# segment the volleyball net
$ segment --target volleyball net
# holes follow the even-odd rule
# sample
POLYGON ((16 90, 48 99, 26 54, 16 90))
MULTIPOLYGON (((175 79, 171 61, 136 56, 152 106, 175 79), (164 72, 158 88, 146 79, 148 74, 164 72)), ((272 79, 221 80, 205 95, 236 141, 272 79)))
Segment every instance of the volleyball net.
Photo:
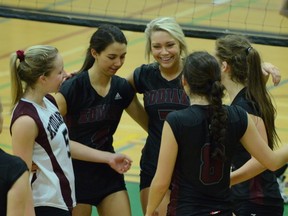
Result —
POLYGON ((82 26, 97 27, 104 23, 117 25, 123 30, 143 32, 148 22, 156 17, 173 16, 182 27, 184 32, 187 37, 192 37, 210 39, 214 39, 226 34, 243 34, 247 36, 255 43, 280 46, 288 46, 288 18, 280 12, 283 5, 287 5, 287 1, 279 0, 0 0, 0 17, 13 18, 56 23, 82 26))

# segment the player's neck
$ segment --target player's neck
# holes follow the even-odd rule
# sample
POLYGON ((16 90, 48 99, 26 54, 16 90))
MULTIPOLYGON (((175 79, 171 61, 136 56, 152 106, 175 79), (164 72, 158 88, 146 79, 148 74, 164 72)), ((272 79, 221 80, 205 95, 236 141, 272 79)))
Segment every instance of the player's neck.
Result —
POLYGON ((225 87, 227 91, 231 102, 234 100, 234 99, 243 88, 244 88, 246 87, 242 84, 234 82, 230 82, 230 85, 226 85, 225 87))
POLYGON ((190 103, 191 107, 193 105, 209 105, 209 102, 208 101, 205 97, 197 96, 194 95, 190 97, 190 103))
POLYGON ((45 107, 43 99, 47 93, 48 92, 46 92, 40 88, 34 87, 37 89, 33 89, 29 87, 24 91, 23 98, 24 98, 37 104, 40 106, 41 106, 45 107))
POLYGON ((159 65, 159 69, 162 77, 169 81, 174 79, 178 77, 181 74, 183 66, 182 67, 182 62, 178 63, 180 64, 176 64, 169 68, 161 67, 163 66, 159 65))

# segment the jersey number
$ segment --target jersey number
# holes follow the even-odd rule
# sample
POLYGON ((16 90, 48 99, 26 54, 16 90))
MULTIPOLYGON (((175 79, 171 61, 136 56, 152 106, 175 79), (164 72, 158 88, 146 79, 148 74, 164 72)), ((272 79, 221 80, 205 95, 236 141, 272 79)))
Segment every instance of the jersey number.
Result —
POLYGON ((67 149, 68 158, 71 158, 71 154, 69 146, 69 143, 68 130, 65 128, 62 133, 63 135, 63 136, 67 149))
POLYGON ((201 154, 201 158, 202 162, 200 168, 200 175, 199 177, 201 182, 205 185, 211 185, 220 182, 223 177, 224 162, 222 158, 216 157, 218 158, 211 158, 211 147, 209 143, 207 144, 205 144, 202 148, 201 154))

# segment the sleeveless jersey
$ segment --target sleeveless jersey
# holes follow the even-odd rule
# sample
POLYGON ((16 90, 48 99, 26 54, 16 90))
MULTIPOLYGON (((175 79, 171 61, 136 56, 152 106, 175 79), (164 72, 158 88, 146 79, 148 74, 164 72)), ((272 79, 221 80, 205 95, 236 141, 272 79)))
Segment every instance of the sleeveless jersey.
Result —
MULTIPOLYGON (((112 152, 114 152, 113 141, 113 135, 116 130, 122 115, 124 109, 128 107, 132 100, 135 94, 133 87, 129 84, 127 80, 116 75, 112 76, 111 85, 109 92, 105 97, 100 96, 91 85, 88 73, 88 71, 84 71, 79 74, 64 82, 59 92, 65 97, 67 105, 67 113, 65 117, 66 122, 69 129, 71 139, 95 149, 112 152)), ((73 160, 76 183, 76 193, 77 199, 90 199, 88 198, 94 199, 99 192, 108 186, 107 173, 118 173, 111 168, 107 164, 99 163, 94 163, 78 160, 73 160)))
MULTIPOLYGON (((33 193, 34 207, 43 206, 48 206, 58 208, 65 210, 72 210, 75 203, 74 174, 70 152, 68 131, 65 123, 55 104, 46 98, 43 98, 46 109, 33 102, 22 98, 16 106, 13 111, 10 129, 11 128, 16 119, 22 116, 26 115, 32 118, 35 122, 38 128, 38 135, 35 140, 32 159, 33 161, 38 167, 37 171, 31 175, 31 185, 33 193)), ((52 100, 51 96, 48 97, 52 100)))
POLYGON ((219 158, 210 159, 211 145, 207 137, 208 131, 208 121, 207 113, 208 106, 194 105, 182 110, 176 111, 169 114, 166 119, 172 130, 178 145, 178 153, 172 179, 172 188, 170 200, 168 207, 168 215, 190 216, 211 215, 217 211, 226 212, 230 215, 232 214, 230 183, 230 170, 232 157, 234 153, 236 144, 244 134, 247 128, 247 113, 239 107, 233 106, 232 107, 226 106, 228 117, 227 135, 223 150, 225 153, 225 159, 219 158))
POLYGON ((1 149, 0 150, 0 201, 0 216, 5 216, 7 212, 7 196, 8 192, 16 181, 17 181, 19 177, 23 175, 24 172, 28 171, 28 168, 25 162, 20 158, 16 156, 8 154, 1 149))
MULTIPOLYGON (((283 205, 283 201, 280 193, 279 188, 275 174, 271 170, 267 170, 251 179, 233 186, 232 188, 233 196, 235 203, 237 203, 242 200, 243 202, 248 200, 254 203, 261 205, 276 205, 281 206, 283 205)), ((260 117, 260 113, 257 105, 255 102, 248 100, 245 94, 247 89, 243 88, 237 95, 233 101, 231 105, 237 105, 241 107, 245 110, 250 114, 260 117)), ((244 147, 238 141, 238 145, 236 145, 237 153, 234 157, 232 163, 232 170, 236 170, 248 161, 251 157, 244 147)))
POLYGON ((137 68, 134 72, 134 82, 137 92, 143 94, 144 106, 149 118, 148 136, 144 147, 142 151, 141 161, 140 164, 141 170, 150 175, 154 176, 156 169, 160 147, 161 135, 164 121, 168 113, 172 111, 183 109, 189 106, 190 102, 188 97, 185 92, 181 84, 181 77, 180 75, 176 78, 170 81, 168 81, 162 77, 160 72, 158 63, 151 64, 143 65, 137 68))

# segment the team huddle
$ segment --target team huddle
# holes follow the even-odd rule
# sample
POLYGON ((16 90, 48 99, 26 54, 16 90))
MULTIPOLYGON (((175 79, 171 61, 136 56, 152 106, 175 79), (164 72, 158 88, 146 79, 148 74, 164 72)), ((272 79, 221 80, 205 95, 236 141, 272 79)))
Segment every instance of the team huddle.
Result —
MULTIPOLYGON (((127 40, 124 34, 118 27, 111 25, 101 25, 91 37, 84 62, 80 70, 72 74, 65 74, 62 56, 56 47, 45 45, 35 45, 24 51, 19 50, 11 55, 10 67, 11 71, 12 109, 10 129, 12 140, 13 157, 0 149, 0 170, 6 177, 0 180, 0 215, 18 216, 91 216, 93 205, 101 216, 132 216, 131 207, 123 175, 131 168, 132 160, 128 155, 116 153, 113 146, 113 136, 118 126, 124 110, 147 132, 147 138, 141 153, 140 166, 140 198, 142 210, 138 215, 153 216, 199 216, 215 215, 228 216, 237 215, 282 216, 284 211, 283 201, 274 171, 288 163, 288 146, 278 147, 279 140, 275 126, 275 117, 276 111, 265 85, 270 74, 276 86, 280 81, 280 76, 276 67, 267 63, 263 64, 260 55, 247 38, 241 35, 228 35, 218 38, 215 43, 215 55, 204 51, 195 51, 189 54, 183 30, 173 17, 160 17, 149 22, 145 30, 146 42, 145 54, 149 62, 138 67, 126 79, 115 74, 124 64, 127 51, 127 40), (227 92, 229 96, 231 105, 225 105, 222 100, 227 92), (137 97, 137 93, 143 94, 143 106, 137 97), (150 55, 154 61, 150 63, 150 55)), ((1 115, 1 128, 3 120, 1 115)))

